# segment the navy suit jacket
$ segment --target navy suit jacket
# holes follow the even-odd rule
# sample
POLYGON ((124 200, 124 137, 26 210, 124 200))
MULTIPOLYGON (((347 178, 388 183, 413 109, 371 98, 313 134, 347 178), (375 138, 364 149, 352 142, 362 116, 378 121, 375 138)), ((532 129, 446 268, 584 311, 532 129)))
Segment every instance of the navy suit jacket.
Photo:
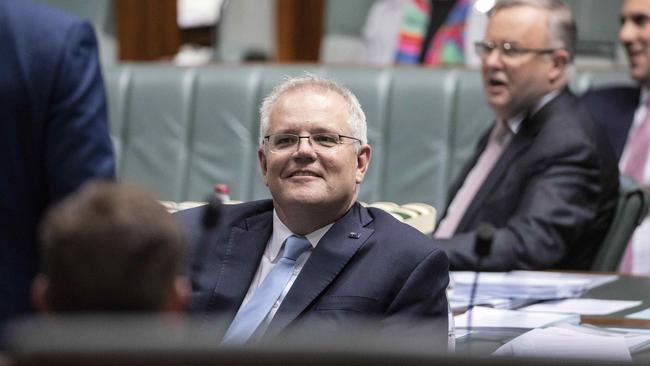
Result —
POLYGON ((30 310, 29 290, 31 281, 38 269, 39 257, 36 242, 37 225, 46 207, 75 189, 83 182, 94 177, 114 178, 114 161, 110 137, 108 132, 104 88, 97 53, 97 46, 93 31, 89 24, 60 12, 27 0, 0 0, 0 157, 0 274, 0 323, 14 314, 30 310))
MULTIPOLYGON (((264 337, 273 337, 299 324, 317 325, 318 329, 335 332, 343 329, 356 319, 379 319, 383 325, 397 325, 415 320, 437 334, 446 344, 448 307, 445 292, 448 282, 448 262, 444 252, 434 247, 428 238, 413 228, 400 222, 382 210, 362 207, 357 202, 322 238, 308 259, 270 324, 264 337)), ((192 309, 196 313, 218 315, 224 319, 226 325, 231 322, 245 297, 272 232, 273 203, 270 199, 234 205, 224 205, 221 223, 217 228, 203 233, 200 223, 204 208, 190 209, 177 214, 184 224, 192 254, 197 255, 197 247, 204 246, 198 253, 202 261, 202 271, 192 273, 193 290, 192 309)))
MULTIPOLYGON (((435 240, 447 252, 452 269, 479 269, 479 258, 474 254, 475 230, 481 221, 491 223, 496 229, 491 252, 480 267, 487 270, 537 269, 588 269, 608 229, 617 203, 618 187, 618 170, 615 156, 602 130, 593 123, 588 112, 568 90, 564 90, 535 114, 524 119, 519 132, 505 149, 467 209, 453 237, 446 240, 435 240)), ((448 197, 453 198, 487 144, 489 130, 481 140, 474 156, 466 165, 452 187, 448 197)))
POLYGON ((593 118, 606 132, 618 159, 620 159, 626 143, 628 134, 634 120, 634 115, 639 104, 641 91, 639 87, 631 87, 621 86, 590 90, 581 97, 582 101, 591 113, 593 118))

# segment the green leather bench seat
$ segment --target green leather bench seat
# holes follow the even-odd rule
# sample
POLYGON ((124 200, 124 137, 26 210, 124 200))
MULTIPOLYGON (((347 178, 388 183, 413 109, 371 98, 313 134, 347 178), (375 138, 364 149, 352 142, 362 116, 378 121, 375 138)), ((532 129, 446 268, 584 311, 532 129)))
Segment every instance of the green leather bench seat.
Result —
MULTIPOLYGON (((360 200, 367 202, 390 201, 398 203, 423 202, 442 209, 446 201, 447 187, 473 151, 476 141, 491 122, 492 114, 484 101, 479 72, 474 70, 417 68, 366 68, 347 66, 296 65, 216 65, 196 68, 178 67, 169 65, 136 63, 106 66, 105 72, 112 136, 118 158, 118 176, 122 179, 147 185, 157 191, 161 199, 173 201, 204 200, 216 182, 230 185, 231 198, 242 201, 270 197, 262 181, 257 160, 259 105, 271 88, 288 76, 302 75, 307 72, 332 78, 351 89, 358 97, 367 115, 369 140, 373 147, 373 159, 360 193, 360 200)), ((581 93, 592 85, 630 82, 625 69, 579 70, 572 79, 572 88, 581 93)))

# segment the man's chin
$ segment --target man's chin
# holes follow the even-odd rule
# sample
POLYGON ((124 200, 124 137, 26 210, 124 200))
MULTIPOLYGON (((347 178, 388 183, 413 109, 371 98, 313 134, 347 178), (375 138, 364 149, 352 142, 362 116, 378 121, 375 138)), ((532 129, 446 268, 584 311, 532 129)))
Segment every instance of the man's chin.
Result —
POLYGON ((502 118, 507 118, 503 116, 507 116, 510 114, 509 111, 509 107, 504 102, 500 101, 496 102, 497 101, 488 101, 488 104, 490 107, 494 112, 497 117, 502 118))
POLYGON ((326 204, 326 200, 321 195, 315 194, 312 192, 300 192, 292 191, 289 195, 285 195, 278 200, 280 203, 288 205, 313 205, 326 204))
POLYGON ((647 70, 647 68, 643 68, 639 66, 635 66, 637 67, 632 67, 630 70, 630 76, 635 80, 641 84, 646 86, 649 84, 650 80, 650 70, 647 70))

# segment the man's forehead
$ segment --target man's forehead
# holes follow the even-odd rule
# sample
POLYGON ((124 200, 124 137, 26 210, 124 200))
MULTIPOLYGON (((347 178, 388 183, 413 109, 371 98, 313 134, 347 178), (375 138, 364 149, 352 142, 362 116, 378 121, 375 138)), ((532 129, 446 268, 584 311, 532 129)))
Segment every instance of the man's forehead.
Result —
POLYGON ((295 122, 320 121, 329 124, 337 124, 339 120, 346 121, 348 109, 346 107, 345 101, 338 93, 331 91, 309 90, 297 90, 281 95, 271 112, 270 119, 271 124, 275 125, 278 120, 284 123, 291 121, 295 122))
POLYGON ((621 15, 627 17, 638 15, 646 15, 646 16, 650 15, 650 0, 626 0, 623 4, 621 12, 621 15))
POLYGON ((345 99, 338 93, 332 90, 317 87, 307 86, 309 87, 292 89, 285 92, 278 97, 272 111, 272 114, 278 111, 282 110, 298 108, 304 111, 309 111, 310 109, 314 109, 318 110, 322 107, 331 108, 337 108, 344 107, 346 103, 345 99))
POLYGON ((486 32, 486 39, 492 41, 517 43, 531 41, 537 38, 544 41, 547 28, 546 17, 548 13, 544 9, 526 5, 519 5, 501 9, 490 16, 486 32))

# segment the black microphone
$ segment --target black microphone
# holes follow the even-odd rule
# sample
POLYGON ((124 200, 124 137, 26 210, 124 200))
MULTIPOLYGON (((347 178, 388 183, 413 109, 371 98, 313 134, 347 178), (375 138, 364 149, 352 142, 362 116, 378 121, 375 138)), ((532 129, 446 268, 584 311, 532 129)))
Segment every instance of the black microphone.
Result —
POLYGON ((215 194, 211 194, 208 198, 203 213, 201 220, 201 231, 200 240, 196 243, 197 247, 194 256, 192 264, 192 270, 193 274, 192 287, 196 289, 196 284, 194 279, 198 279, 198 277, 202 271, 202 265, 205 257, 206 257, 209 245, 207 242, 208 232, 213 229, 218 225, 221 216, 222 206, 222 202, 219 196, 215 194))
POLYGON ((468 333, 467 336, 469 342, 469 337, 471 337, 472 329, 472 315, 479 275, 482 265, 483 260, 490 254, 493 240, 494 238, 494 228, 492 224, 485 222, 481 222, 478 226, 476 231, 474 251, 477 257, 477 268, 472 285, 468 306, 467 329, 468 333))
POLYGON ((209 230, 213 228, 218 224, 221 213, 222 205, 222 201, 216 194, 212 194, 208 199, 207 205, 206 205, 202 220, 203 230, 205 231, 209 230))
POLYGON ((494 236, 494 227, 489 223, 483 222, 478 225, 476 232, 475 244, 474 251, 478 258, 478 266, 480 270, 482 260, 490 254, 493 240, 494 236))

